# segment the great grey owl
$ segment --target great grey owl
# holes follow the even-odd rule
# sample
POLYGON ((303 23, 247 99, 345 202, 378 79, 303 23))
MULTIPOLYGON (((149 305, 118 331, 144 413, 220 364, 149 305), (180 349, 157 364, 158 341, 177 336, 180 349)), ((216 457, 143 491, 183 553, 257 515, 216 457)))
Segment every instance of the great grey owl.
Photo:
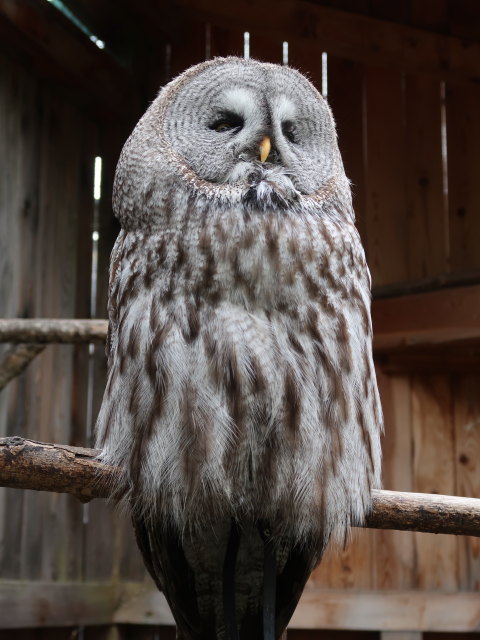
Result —
POLYGON ((97 441, 103 460, 124 470, 114 495, 129 505, 144 563, 171 606, 180 638, 190 640, 279 638, 288 623, 307 580, 331 538, 343 540, 350 525, 361 523, 371 504, 371 488, 379 487, 381 412, 372 358, 369 272, 354 221, 350 189, 338 149, 334 123, 327 103, 305 77, 291 68, 236 58, 220 58, 194 66, 164 87, 139 122, 124 147, 116 171, 113 204, 122 228, 112 252, 109 297, 108 380, 97 426, 97 441))

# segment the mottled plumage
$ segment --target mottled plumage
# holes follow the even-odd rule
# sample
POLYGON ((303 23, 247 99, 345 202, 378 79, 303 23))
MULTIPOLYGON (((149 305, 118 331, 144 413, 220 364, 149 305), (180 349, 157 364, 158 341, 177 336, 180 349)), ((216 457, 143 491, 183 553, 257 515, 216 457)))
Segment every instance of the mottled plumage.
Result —
POLYGON ((227 57, 193 67, 163 88, 126 143, 117 166, 113 206, 123 228, 112 251, 109 300, 108 381, 97 425, 97 442, 104 460, 125 470, 115 494, 130 505, 138 539, 148 570, 169 599, 182 639, 233 638, 233 632, 225 633, 224 564, 228 540, 240 540, 235 567, 235 609, 240 638, 262 638, 263 576, 266 544, 273 548, 277 574, 277 638, 286 625, 308 577, 331 537, 343 539, 350 525, 362 522, 371 505, 371 488, 379 487, 381 412, 372 360, 369 273, 354 221, 349 184, 338 151, 334 122, 326 102, 303 76, 290 68, 227 57), (265 163, 259 162, 259 143, 267 135, 273 146, 265 163))

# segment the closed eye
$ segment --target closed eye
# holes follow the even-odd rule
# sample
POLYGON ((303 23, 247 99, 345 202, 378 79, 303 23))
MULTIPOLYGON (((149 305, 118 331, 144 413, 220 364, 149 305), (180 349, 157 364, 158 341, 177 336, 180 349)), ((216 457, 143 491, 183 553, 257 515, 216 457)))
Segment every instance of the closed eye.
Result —
POLYGON ((281 126, 283 135, 291 142, 294 143, 297 141, 296 130, 296 126, 291 120, 287 120, 283 122, 281 126))
POLYGON ((239 131, 243 127, 244 123, 243 117, 230 111, 226 111, 219 114, 212 124, 209 125, 209 128, 219 133, 231 131, 239 131))

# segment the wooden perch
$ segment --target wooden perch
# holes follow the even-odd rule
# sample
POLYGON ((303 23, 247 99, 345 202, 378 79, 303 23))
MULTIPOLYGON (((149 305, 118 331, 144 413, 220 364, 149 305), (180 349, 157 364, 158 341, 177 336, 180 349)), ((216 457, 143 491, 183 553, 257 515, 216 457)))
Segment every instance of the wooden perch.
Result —
MULTIPOLYGON (((0 486, 69 493, 84 501, 94 498, 107 498, 118 470, 97 461, 98 451, 91 449, 43 443, 16 437, 0 439, 0 486)), ((365 525, 370 528, 406 530, 422 532, 467 535, 480 537, 480 499, 428 494, 386 491, 374 491, 373 510, 365 525)))
POLYGON ((108 320, 72 319, 42 319, 0 319, 0 342, 23 343, 104 343, 106 339, 108 320))
POLYGON ((70 493, 84 502, 97 498, 107 498, 110 492, 109 488, 115 476, 115 469, 99 462, 96 458, 99 452, 97 450, 63 445, 57 445, 28 440, 18 437, 0 438, 0 486, 15 488, 70 493))

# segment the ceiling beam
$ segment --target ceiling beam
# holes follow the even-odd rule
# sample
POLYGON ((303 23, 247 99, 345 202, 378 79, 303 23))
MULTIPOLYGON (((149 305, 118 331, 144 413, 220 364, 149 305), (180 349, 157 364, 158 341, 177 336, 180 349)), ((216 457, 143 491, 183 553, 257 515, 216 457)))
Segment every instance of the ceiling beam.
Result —
POLYGON ((122 67, 105 51, 100 50, 90 39, 48 2, 36 0, 0 0, 0 39, 8 53, 18 57, 52 83, 74 93, 75 99, 97 118, 108 119, 113 115, 120 120, 125 119, 128 112, 127 107, 131 97, 131 75, 122 67))
POLYGON ((175 0, 175 5, 182 13, 197 16, 216 25, 247 30, 259 38, 267 34, 312 48, 312 52, 325 51, 332 55, 361 62, 370 65, 393 68, 409 72, 434 74, 450 81, 480 82, 480 43, 460 39, 408 26, 322 6, 302 0, 237 0, 233 3, 210 0, 175 0))

